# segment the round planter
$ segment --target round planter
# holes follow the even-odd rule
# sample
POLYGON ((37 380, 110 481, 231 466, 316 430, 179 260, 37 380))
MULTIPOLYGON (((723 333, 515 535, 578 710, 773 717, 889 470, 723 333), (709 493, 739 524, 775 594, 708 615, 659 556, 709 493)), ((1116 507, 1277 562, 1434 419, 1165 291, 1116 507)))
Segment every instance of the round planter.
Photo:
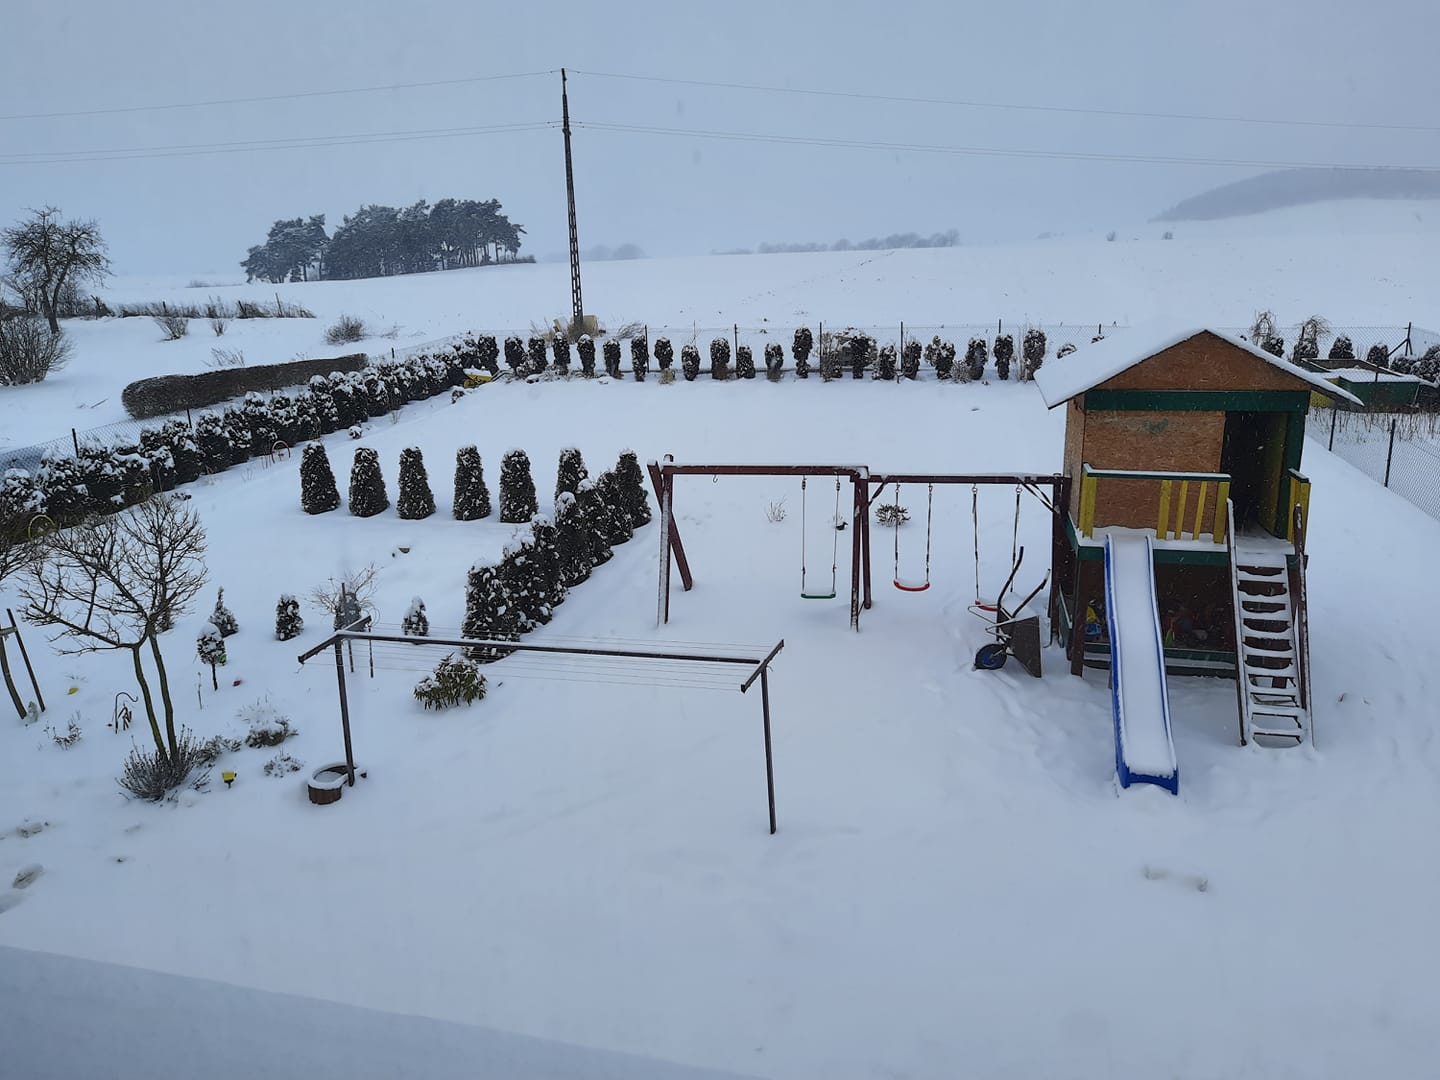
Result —
POLYGON ((339 801, 349 778, 348 766, 343 762, 325 765, 313 771, 307 783, 307 791, 310 802, 317 805, 325 805, 339 801))

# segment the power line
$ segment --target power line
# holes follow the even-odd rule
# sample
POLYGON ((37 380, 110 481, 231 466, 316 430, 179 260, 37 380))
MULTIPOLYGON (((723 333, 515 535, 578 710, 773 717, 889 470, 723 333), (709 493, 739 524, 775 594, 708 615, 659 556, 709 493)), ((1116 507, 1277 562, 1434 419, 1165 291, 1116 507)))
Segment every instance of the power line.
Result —
POLYGON ((187 157, 269 150, 308 149, 487 135, 551 129, 558 126, 558 121, 533 121, 463 128, 417 129, 375 133, 358 133, 346 135, 300 137, 289 139, 242 141, 204 144, 179 144, 164 146, 43 152, 13 155, 0 155, 0 166, 66 164, 187 157))
POLYGON ((802 135, 788 135, 575 121, 574 126, 584 129, 622 133, 711 139, 832 148, 883 151, 1064 160, 1283 169, 1379 170, 1436 173, 1440 168, 1430 166, 1388 165, 1306 162, 1113 153, 913 143, 896 143, 802 135))
POLYGON ((1367 121, 1340 121, 1105 109, 1062 105, 1038 105, 1007 102, 876 94, 850 91, 660 77, 645 75, 570 69, 575 74, 600 78, 797 95, 828 97, 896 103, 936 105, 983 109, 1131 118, 1263 125, 1440 133, 1440 126, 1386 123, 1367 121))
POLYGON ((429 88, 527 78, 555 74, 558 68, 545 71, 537 71, 439 80, 300 92, 211 100, 37 113, 0 115, 0 121, 53 119, 226 106, 402 90, 429 88))

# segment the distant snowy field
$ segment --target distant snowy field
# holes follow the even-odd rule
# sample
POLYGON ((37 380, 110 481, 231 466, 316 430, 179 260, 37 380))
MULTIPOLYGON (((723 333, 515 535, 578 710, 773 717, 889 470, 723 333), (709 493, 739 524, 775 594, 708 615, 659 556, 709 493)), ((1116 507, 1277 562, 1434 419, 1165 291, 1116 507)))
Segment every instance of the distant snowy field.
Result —
MULTIPOLYGON (((682 479, 676 509, 698 582, 655 628, 656 523, 575 591, 540 635, 786 645, 772 679, 779 834, 768 837, 758 701, 732 692, 523 679, 491 666, 491 697, 467 710, 424 714, 409 692, 437 658, 359 657, 351 686, 357 757, 371 775, 334 807, 310 807, 297 780, 262 776, 267 751, 245 750, 221 760, 240 779, 162 807, 123 802, 113 781, 130 741, 105 730, 116 691, 131 684, 119 657, 57 658, 36 629, 25 630, 57 727, 78 712, 85 739, 64 751, 39 730, 0 719, 0 944, 741 1074, 784 1078, 930 1076, 1422 1077, 1434 1071, 1440 866, 1428 856, 1440 807, 1434 675, 1425 663, 1440 525, 1310 441, 1303 466, 1314 483, 1310 576, 1317 745, 1287 752, 1239 748, 1232 683, 1170 680, 1182 795, 1117 790, 1105 675, 1068 676, 1059 649, 1045 652, 1045 678, 971 670, 985 627, 965 610, 976 594, 969 491, 936 492, 932 590, 916 595, 891 590, 889 533, 875 534, 876 607, 853 634, 844 603, 800 600, 801 492, 793 481, 682 479), (24 891, 5 891, 17 871, 38 862, 45 873, 24 891), (784 499, 785 521, 767 522, 766 506, 784 499)), ((505 449, 529 450, 543 506, 561 446, 578 445, 596 474, 628 445, 644 458, 864 462, 878 468, 1048 472, 1060 467, 1063 423, 1030 385, 661 384, 648 382, 493 383, 452 406, 444 396, 371 423, 362 444, 379 450, 392 498, 400 449, 423 448, 440 511, 426 522, 300 513, 297 461, 239 467, 189 491, 210 535, 211 587, 165 641, 183 721, 201 735, 236 730, 236 709, 266 695, 302 732, 285 747, 312 767, 341 756, 333 667, 294 659, 326 634, 319 612, 296 642, 273 641, 274 599, 372 561, 381 568, 380 619, 394 624, 414 594, 426 599, 435 631, 459 626, 466 566, 497 557, 511 527, 448 517, 454 449, 477 442, 493 489, 505 449), (241 624, 217 695, 194 659, 194 638, 220 584, 241 624)), ((1427 242, 1403 232, 1279 241, 1223 235, 1189 247, 1181 228, 1174 241, 1077 239, 998 249, 658 261, 587 268, 588 305, 606 321, 880 321, 916 318, 1134 319, 1168 311, 1235 325, 1264 305, 1290 320, 1317 311, 1352 322, 1419 322, 1427 242)), ((564 311, 565 268, 539 266, 284 290, 321 316, 314 323, 246 325, 278 351, 323 354, 318 335, 343 310, 422 340, 469 328, 521 328, 564 311)), ((197 367, 208 354, 209 330, 163 345, 135 320, 76 327, 82 351, 67 378, 125 382, 186 349, 197 367)), ((994 592, 1010 565, 1015 492, 993 490, 980 498, 980 592, 994 592)), ((1044 575, 1049 523, 1028 497, 1019 517, 1025 593, 1044 575)), ((265 1016, 263 998, 212 991, 218 1031, 265 1016)), ((916 520, 900 534, 903 570, 924 556, 923 491, 903 491, 916 520)), ((0 1045, 35 1054, 5 996, 26 991, 0 977, 0 1045)), ((57 381, 36 395, 46 434, 75 416, 57 381)), ((804 509, 811 529, 833 509, 834 489, 811 483, 804 509)), ((822 526, 806 556, 828 581, 831 540, 822 526)), ((354 442, 327 439, 343 492, 354 442)))

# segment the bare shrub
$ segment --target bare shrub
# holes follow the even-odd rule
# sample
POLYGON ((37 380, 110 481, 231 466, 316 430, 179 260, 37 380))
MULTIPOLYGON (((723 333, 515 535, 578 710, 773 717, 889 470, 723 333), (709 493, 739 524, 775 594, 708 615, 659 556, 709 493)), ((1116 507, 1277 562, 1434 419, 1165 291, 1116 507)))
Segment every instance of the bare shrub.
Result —
POLYGON ((245 365, 245 357, 242 350, 230 350, 219 348, 211 348, 211 360, 207 363, 207 367, 218 368, 241 367, 245 365))
POLYGON ((910 518, 909 509, 896 503, 890 503, 877 506, 876 511, 876 522, 883 526, 896 526, 908 522, 910 518))
POLYGON ((373 597, 378 586, 378 568, 372 563, 339 577, 330 577, 324 584, 313 587, 308 598, 311 604, 323 612, 332 616, 333 628, 337 630, 349 625, 368 612, 374 613, 373 597))
POLYGON ((368 333, 366 326, 362 319, 348 315, 342 315, 333 325, 326 330, 325 339, 328 344, 332 345, 351 344, 359 341, 366 337, 368 333))
POLYGON ((71 356, 71 345, 64 333, 51 333, 43 320, 32 315, 21 315, 10 319, 0 320, 0 385, 19 385, 42 381, 48 374, 63 367, 71 356))
POLYGON ((218 316, 209 318, 209 324, 215 336, 223 336, 228 326, 228 319, 218 316))
POLYGON ((158 748, 150 749, 132 748, 118 782, 121 788, 132 797, 155 802, 161 801, 188 782, 198 790, 208 782, 208 768, 204 761, 206 749, 187 728, 182 728, 176 739, 174 748, 167 754, 158 748))
POLYGON ((160 314, 152 317, 153 322, 163 331, 165 341, 181 339, 188 334, 189 324, 187 317, 175 314, 160 314))
POLYGON ((785 498, 783 497, 778 500, 770 502, 766 508, 766 520, 771 523, 779 523, 784 521, 786 516, 785 498))

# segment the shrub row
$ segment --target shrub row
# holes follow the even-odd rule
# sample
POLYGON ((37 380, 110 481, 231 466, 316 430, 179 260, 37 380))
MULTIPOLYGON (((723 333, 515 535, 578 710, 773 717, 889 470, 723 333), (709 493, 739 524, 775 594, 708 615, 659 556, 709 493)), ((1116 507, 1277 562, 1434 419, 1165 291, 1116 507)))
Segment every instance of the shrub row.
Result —
POLYGON ((144 419, 194 408, 202 408, 255 391, 279 389, 303 384, 313 376, 361 370, 369 363, 366 354, 360 353, 333 358, 311 359, 268 365, 230 367, 188 375, 168 375, 141 379, 126 386, 122 392, 122 402, 133 419, 144 419))
POLYGON ((94 513, 112 513, 143 500, 156 490, 165 490, 272 452, 278 441, 290 446, 363 423, 413 401, 422 400, 462 385, 465 370, 454 358, 419 356, 403 361, 370 365, 362 370, 312 376, 304 389, 265 396, 251 392, 239 404, 199 415, 193 427, 178 418, 142 430, 137 444, 106 446, 80 444, 78 455, 47 455, 33 477, 25 470, 9 470, 0 481, 0 527, 23 532, 35 515, 44 514, 60 525, 72 524, 94 513))

